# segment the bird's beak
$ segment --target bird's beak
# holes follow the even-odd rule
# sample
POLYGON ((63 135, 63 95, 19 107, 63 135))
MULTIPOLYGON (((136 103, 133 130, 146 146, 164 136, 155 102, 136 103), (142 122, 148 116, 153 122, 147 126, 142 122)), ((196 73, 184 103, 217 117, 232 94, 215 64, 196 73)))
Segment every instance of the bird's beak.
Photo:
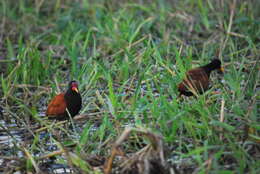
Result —
POLYGON ((224 73, 224 68, 222 67, 220 67, 219 70, 220 73, 224 73))
POLYGON ((72 90, 78 93, 79 93, 78 89, 76 88, 78 87, 72 87, 72 90))

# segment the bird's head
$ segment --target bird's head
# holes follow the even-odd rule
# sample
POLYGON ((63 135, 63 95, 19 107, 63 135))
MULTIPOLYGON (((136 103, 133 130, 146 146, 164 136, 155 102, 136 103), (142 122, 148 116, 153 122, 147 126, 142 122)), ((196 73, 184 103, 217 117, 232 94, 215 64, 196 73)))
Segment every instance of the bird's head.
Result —
POLYGON ((78 83, 77 82, 73 80, 73 82, 72 80, 69 84, 69 89, 77 93, 79 93, 78 87, 78 83))

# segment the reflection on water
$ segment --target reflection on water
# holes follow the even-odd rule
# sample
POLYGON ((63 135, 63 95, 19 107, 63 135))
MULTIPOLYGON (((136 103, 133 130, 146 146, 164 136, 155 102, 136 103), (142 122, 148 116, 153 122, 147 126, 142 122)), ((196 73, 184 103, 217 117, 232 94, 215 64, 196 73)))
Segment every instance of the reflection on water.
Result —
MULTIPOLYGON (((6 171, 6 165, 19 165, 15 159, 22 159, 24 156, 22 149, 23 148, 30 149, 27 147, 32 146, 34 140, 34 136, 32 132, 30 132, 28 128, 19 128, 15 122, 15 120, 9 120, 7 122, 1 118, 0 123, 0 173, 6 171)), ((73 173, 71 169, 67 165, 61 164, 55 162, 56 158, 52 159, 46 159, 41 162, 39 166, 41 170, 47 173, 51 173, 62 174, 73 173)), ((43 131, 38 133, 39 141, 45 142, 45 146, 38 150, 34 150, 35 152, 31 155, 34 157, 39 157, 45 154, 58 150, 58 148, 51 140, 51 136, 47 131, 43 131)), ((43 112, 39 113, 41 117, 45 116, 43 112)), ((20 174, 21 171, 17 171, 13 173, 20 174)), ((20 165, 16 167, 21 167, 20 165)))

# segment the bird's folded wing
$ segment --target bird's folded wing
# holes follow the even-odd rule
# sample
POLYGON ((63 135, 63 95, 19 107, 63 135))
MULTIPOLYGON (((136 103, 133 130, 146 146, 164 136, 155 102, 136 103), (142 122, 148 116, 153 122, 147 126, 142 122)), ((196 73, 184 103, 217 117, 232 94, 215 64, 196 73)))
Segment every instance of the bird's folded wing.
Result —
POLYGON ((58 95, 53 98, 48 106, 46 113, 46 115, 61 115, 65 113, 66 111, 66 102, 64 97, 64 93, 62 93, 58 95))

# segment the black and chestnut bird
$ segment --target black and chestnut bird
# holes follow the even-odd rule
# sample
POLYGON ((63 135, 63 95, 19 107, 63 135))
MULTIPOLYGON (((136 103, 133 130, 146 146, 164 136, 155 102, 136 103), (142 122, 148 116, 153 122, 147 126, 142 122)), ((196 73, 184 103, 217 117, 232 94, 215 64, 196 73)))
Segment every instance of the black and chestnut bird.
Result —
POLYGON ((66 119, 69 118, 68 112, 66 111, 69 111, 71 117, 73 117, 78 114, 81 108, 82 104, 82 99, 78 89, 78 85, 76 81, 71 81, 68 86, 68 88, 66 92, 65 93, 61 93, 57 95, 53 98, 49 104, 47 109, 46 114, 49 118, 54 118, 60 120, 66 119))
POLYGON ((219 59, 216 59, 212 60, 209 64, 196 68, 192 69, 187 72, 186 71, 186 76, 184 80, 178 85, 178 90, 180 94, 180 95, 191 96, 195 94, 201 94, 205 91, 209 89, 210 78, 210 74, 213 70, 217 70, 222 73, 224 72, 223 66, 222 68, 221 66, 221 62, 219 59))

